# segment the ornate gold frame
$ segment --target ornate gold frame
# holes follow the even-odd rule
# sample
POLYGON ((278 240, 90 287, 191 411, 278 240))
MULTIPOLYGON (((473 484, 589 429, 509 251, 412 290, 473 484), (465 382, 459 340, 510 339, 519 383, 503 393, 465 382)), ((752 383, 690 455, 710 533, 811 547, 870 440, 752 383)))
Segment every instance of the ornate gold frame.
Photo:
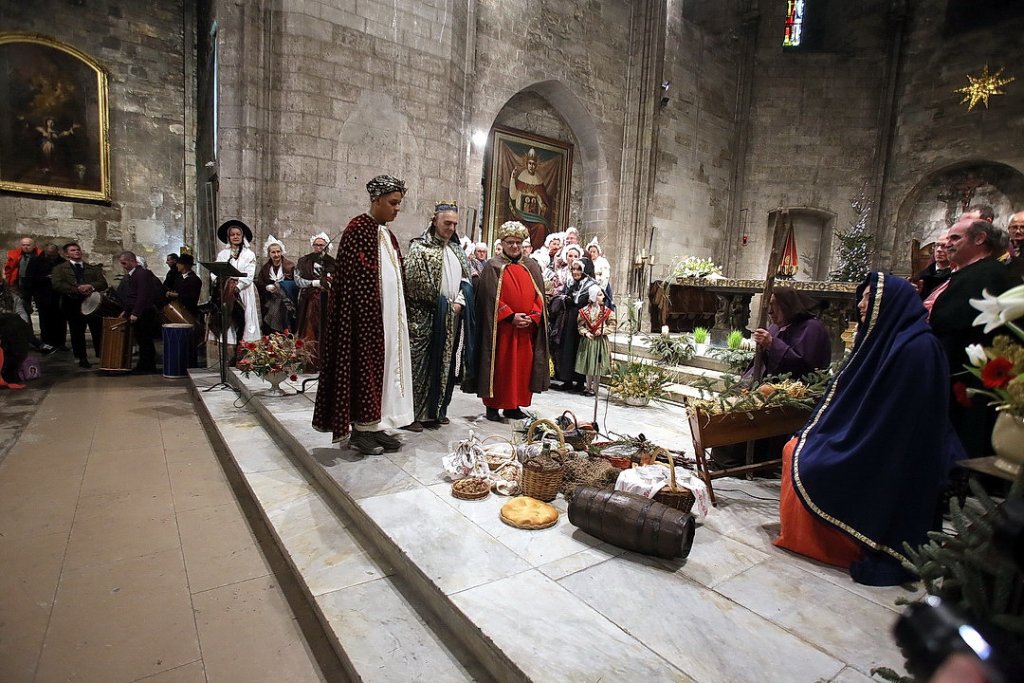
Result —
POLYGON ((39 34, 17 33, 0 33, 0 191, 110 202, 108 93, 107 74, 96 60, 73 47, 39 34))

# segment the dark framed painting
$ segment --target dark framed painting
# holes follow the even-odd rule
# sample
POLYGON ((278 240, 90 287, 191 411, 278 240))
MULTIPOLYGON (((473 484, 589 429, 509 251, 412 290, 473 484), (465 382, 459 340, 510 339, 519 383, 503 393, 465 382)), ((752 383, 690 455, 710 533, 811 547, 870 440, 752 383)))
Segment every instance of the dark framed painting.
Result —
POLYGON ((72 47, 36 34, 0 33, 0 190, 65 198, 110 201, 107 80, 105 72, 94 59, 72 47))
POLYGON ((493 127, 485 165, 486 170, 483 230, 484 241, 489 245, 493 243, 499 226, 506 221, 517 220, 523 223, 530 232, 530 240, 534 249, 541 247, 548 233, 564 231, 568 224, 571 169, 574 146, 568 143, 505 127, 493 127))

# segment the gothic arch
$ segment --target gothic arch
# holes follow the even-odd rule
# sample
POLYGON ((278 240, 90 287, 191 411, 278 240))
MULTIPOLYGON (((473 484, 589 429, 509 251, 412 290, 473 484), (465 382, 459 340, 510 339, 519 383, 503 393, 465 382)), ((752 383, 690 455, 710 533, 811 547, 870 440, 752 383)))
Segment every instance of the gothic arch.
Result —
POLYGON ((540 96, 558 115, 566 125, 573 136, 580 160, 579 166, 585 191, 581 192, 581 233, 606 236, 608 222, 617 207, 612 205, 612 197, 616 188, 600 138, 600 133, 594 119, 584 104, 562 81, 549 79, 534 82, 518 90, 499 107, 491 121, 492 127, 510 103, 521 94, 530 93, 540 96))
POLYGON ((941 167, 928 173, 909 191, 897 210, 892 263, 894 269, 901 271, 909 269, 911 240, 916 238, 923 244, 932 241, 953 222, 964 206, 971 204, 990 204, 995 210, 997 227, 1005 227, 1008 216, 1024 204, 1024 173, 1010 165, 989 160, 976 159, 963 161, 941 167))

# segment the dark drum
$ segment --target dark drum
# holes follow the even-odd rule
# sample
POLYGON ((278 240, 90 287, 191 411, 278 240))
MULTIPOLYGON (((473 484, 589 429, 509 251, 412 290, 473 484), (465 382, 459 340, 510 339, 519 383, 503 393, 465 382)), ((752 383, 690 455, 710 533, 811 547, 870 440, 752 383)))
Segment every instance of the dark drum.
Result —
POLYGON ((577 488, 569 505, 568 514, 571 523, 595 537, 616 546, 639 553, 670 559, 686 557, 690 552, 695 532, 693 516, 637 494, 582 486, 577 488))

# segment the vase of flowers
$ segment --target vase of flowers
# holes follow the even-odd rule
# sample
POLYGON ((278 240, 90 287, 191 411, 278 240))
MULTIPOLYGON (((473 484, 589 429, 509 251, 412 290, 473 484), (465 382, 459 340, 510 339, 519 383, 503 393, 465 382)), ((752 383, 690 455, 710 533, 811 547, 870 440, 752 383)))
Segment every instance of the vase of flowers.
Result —
POLYGON ((972 299, 969 303, 981 312, 974 321, 974 325, 983 325, 986 333, 1004 325, 1015 336, 997 335, 990 347, 974 344, 965 348, 970 364, 964 367, 979 380, 984 388, 966 388, 961 382, 953 387, 959 399, 973 394, 987 397, 999 413, 992 435, 992 442, 996 455, 995 467, 1015 475, 1019 473, 1024 463, 1024 345, 1024 330, 1012 321, 1024 316, 1024 284, 1005 292, 997 297, 984 292, 982 299, 972 299))
POLYGON ((238 362, 238 368, 246 378, 253 374, 271 384, 271 388, 262 394, 266 396, 283 396, 287 393, 279 386, 287 379, 297 381, 298 373, 302 372, 311 359, 311 342, 297 337, 287 329, 282 333, 273 333, 252 342, 241 342, 242 357, 238 362))

